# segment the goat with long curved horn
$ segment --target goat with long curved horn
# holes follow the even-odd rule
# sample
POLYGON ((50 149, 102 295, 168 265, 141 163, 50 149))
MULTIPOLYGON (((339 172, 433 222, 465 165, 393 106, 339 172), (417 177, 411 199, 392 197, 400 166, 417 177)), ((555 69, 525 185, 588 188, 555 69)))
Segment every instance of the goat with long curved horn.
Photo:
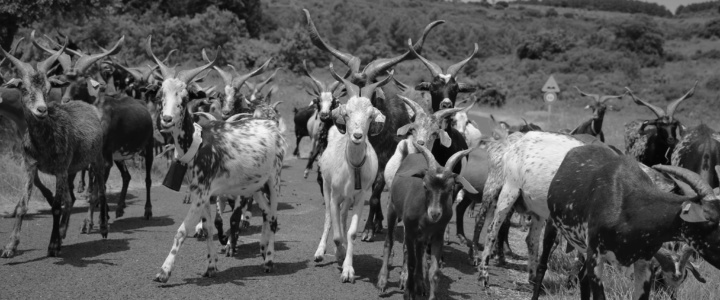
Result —
MULTIPOLYGON (((214 59, 207 64, 192 69, 179 71, 177 74, 177 78, 182 81, 186 83, 190 83, 196 76, 205 70, 211 67, 215 64, 218 55, 216 55, 215 59, 214 59)), ((206 58, 206 52, 204 48, 202 51, 202 55, 206 58)), ((220 48, 218 46, 218 54, 220 48)))
POLYGON ((169 67, 156 57, 152 50, 152 36, 149 36, 146 45, 146 53, 153 58, 155 62, 158 66, 160 70, 162 77, 166 79, 171 78, 175 76, 176 72, 175 68, 171 68, 169 67))
POLYGON ((641 99, 635 96, 633 92, 627 87, 625 87, 626 90, 636 104, 648 107, 655 115, 659 118, 665 117, 666 115, 665 111, 661 108, 641 99))
POLYGON ((666 111, 667 112, 667 116, 672 120, 676 109, 680 103, 689 98, 693 96, 698 83, 696 80, 692 88, 681 97, 678 99, 668 104, 666 111))
POLYGON ((306 17, 309 34, 311 40, 314 45, 324 51, 330 53, 346 65, 352 70, 352 74, 357 74, 360 70, 360 66, 361 62, 359 58, 353 55, 348 53, 342 52, 326 43, 321 37, 314 23, 311 18, 308 9, 302 9, 306 17))

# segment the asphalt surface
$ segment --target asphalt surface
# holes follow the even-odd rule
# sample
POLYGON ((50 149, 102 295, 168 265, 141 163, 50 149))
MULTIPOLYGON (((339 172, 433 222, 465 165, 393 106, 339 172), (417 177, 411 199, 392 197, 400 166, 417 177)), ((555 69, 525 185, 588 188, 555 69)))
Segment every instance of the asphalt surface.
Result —
MULTIPOLYGON (((170 280, 164 284, 152 281, 170 250, 175 233, 188 211, 189 205, 181 203, 184 193, 177 193, 159 185, 152 187, 153 219, 143 219, 144 189, 129 190, 124 218, 115 219, 114 214, 116 192, 110 192, 111 207, 110 232, 108 239, 103 240, 98 232, 97 221, 93 232, 88 235, 79 233, 88 205, 82 200, 77 201, 60 257, 46 258, 52 219, 48 209, 40 209, 25 218, 17 256, 0 260, 0 273, 2 280, 0 299, 218 299, 222 298, 263 299, 402 299, 402 292, 398 287, 402 258, 402 244, 396 242, 387 292, 381 294, 375 286, 382 261, 382 250, 385 233, 376 235, 375 241, 369 243, 356 240, 354 263, 356 278, 355 283, 341 283, 340 270, 335 261, 333 244, 328 245, 324 262, 316 263, 312 259, 320 237, 324 216, 324 206, 313 171, 307 180, 302 175, 306 159, 287 158, 282 175, 283 183, 278 211, 279 230, 276 236, 275 268, 271 273, 264 273, 258 244, 262 220, 256 207, 250 228, 242 230, 237 257, 220 256, 218 274, 212 278, 203 278, 207 252, 205 243, 189 237, 180 250, 170 280)), ((469 263, 466 246, 459 246, 453 236, 451 245, 444 247, 445 266, 441 269, 438 299, 523 299, 529 297, 529 288, 526 283, 525 260, 510 260, 506 266, 491 268, 491 288, 483 292, 477 281, 477 270, 469 263)), ((0 243, 7 243, 12 227, 12 218, 0 220, 0 243)), ((524 236, 513 230, 511 239, 517 252, 524 256, 524 236)), ((472 218, 465 217, 465 230, 471 232, 472 218)), ((223 214, 226 227, 230 213, 223 214)), ((383 212, 388 196, 383 194, 383 212)), ((136 176, 133 181, 142 182, 142 177, 136 176)), ((362 225, 369 209, 365 208, 362 225)), ((449 225, 454 233, 454 219, 449 225)))

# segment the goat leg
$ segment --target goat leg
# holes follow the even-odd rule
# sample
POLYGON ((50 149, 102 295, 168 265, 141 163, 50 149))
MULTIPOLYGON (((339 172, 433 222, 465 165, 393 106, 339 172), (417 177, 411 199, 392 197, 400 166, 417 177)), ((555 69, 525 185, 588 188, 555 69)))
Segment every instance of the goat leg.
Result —
POLYGON ((122 180, 122 186, 116 209, 116 218, 121 218, 124 214, 124 210, 127 206, 125 200, 126 200, 127 192, 130 180, 131 180, 131 176, 127 167, 124 161, 116 161, 114 162, 121 174, 122 180))
POLYGON ((324 258, 325 251, 327 244, 327 239, 331 226, 331 210, 330 208, 331 204, 329 185, 328 186, 328 190, 323 193, 324 202, 325 204, 325 219, 324 223, 323 232, 317 249, 315 253, 314 258, 315 262, 321 262, 324 258))
POLYGON ((519 189, 505 185, 504 185, 497 201, 497 205, 493 219, 488 229, 485 246, 481 256, 481 260, 478 265, 479 275, 479 280, 482 286, 487 287, 489 283, 488 281, 489 277, 488 266, 491 252, 496 241, 499 229, 520 193, 519 189))
MULTIPOLYGON (((171 274, 178 251, 187 237, 187 233, 186 229, 189 224, 197 224, 200 220, 204 207, 209 205, 209 201, 196 196, 194 200, 197 202, 191 205, 187 215, 179 227, 175 236, 173 244, 170 253, 164 262, 159 273, 156 276, 154 280, 160 282, 167 282, 171 274)), ((208 253, 208 259, 211 258, 212 253, 208 253)), ((213 263, 211 259, 209 263, 213 263)))
POLYGON ((236 250, 239 234, 240 229, 240 225, 242 218, 242 207, 237 207, 232 213, 230 220, 230 226, 229 243, 226 244, 226 251, 225 253, 227 257, 231 257, 236 254, 236 250))
POLYGON ((372 187, 372 193, 369 200, 370 210, 365 226, 361 240, 365 242, 372 242, 374 238, 374 233, 381 233, 383 228, 382 223, 383 219, 380 198, 385 185, 384 175, 384 171, 379 169, 372 187))
POLYGON ((547 263, 550 256, 552 252, 554 241, 557 236, 557 229, 552 223, 548 221, 545 226, 545 230, 543 242, 543 248, 539 263, 538 263, 534 278, 532 279, 533 289, 533 293, 532 300, 538 300, 541 292, 542 292, 542 285, 545 274, 547 270, 547 263))
POLYGON ((429 269, 427 274, 429 282, 429 299, 436 299, 436 295, 438 287, 439 279, 439 261, 442 259, 440 258, 442 251, 442 240, 438 237, 440 236, 438 233, 437 237, 432 239, 430 246, 431 253, 430 254, 430 264, 429 269))
POLYGON ((144 152, 145 164, 145 177, 146 195, 145 212, 144 216, 148 221, 152 216, 151 192, 152 180, 151 174, 152 172, 152 168, 154 157, 152 154, 152 140, 147 142, 144 152))
POLYGON ((391 255, 394 242, 394 232, 396 224, 397 219, 397 215, 392 204, 390 204, 387 211, 388 225, 387 223, 388 228, 386 236, 385 241, 383 252, 383 257, 382 266, 378 276, 378 281, 377 286, 383 294, 386 289, 388 278, 389 269, 389 264, 391 259, 391 255))
MULTIPOLYGON (((23 218, 27 211, 27 207, 33 191, 33 181, 27 179, 25 186, 26 191, 17 204, 13 213, 15 220, 12 232, 10 236, 10 240, 1 253, 0 257, 5 258, 10 258, 14 256, 18 245, 19 244, 23 218)), ((26 161, 26 170, 27 178, 35 178, 35 181, 39 181, 37 174, 37 168, 36 164, 33 164, 26 161)))

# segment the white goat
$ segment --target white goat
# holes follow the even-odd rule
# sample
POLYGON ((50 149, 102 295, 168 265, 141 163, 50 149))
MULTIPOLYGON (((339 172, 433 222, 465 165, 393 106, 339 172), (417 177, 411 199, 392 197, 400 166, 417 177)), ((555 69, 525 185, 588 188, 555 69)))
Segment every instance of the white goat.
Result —
POLYGON ((329 131, 327 148, 320 159, 320 167, 323 179, 324 199, 326 208, 324 229, 315 257, 315 262, 322 261, 331 224, 333 229, 333 237, 336 247, 336 257, 338 264, 342 264, 341 282, 354 282, 353 255, 353 241, 356 237, 359 219, 365 204, 372 191, 371 187, 377 174, 378 164, 377 156, 367 137, 381 133, 386 118, 377 108, 373 107, 369 99, 377 88, 386 84, 392 77, 392 73, 382 81, 360 88, 337 75, 330 63, 330 70, 334 78, 344 84, 349 96, 348 102, 331 111, 335 125, 329 131), (349 228, 347 226, 347 214, 350 207, 354 208, 349 228), (347 253, 344 243, 347 242, 347 253), (347 229, 347 237, 343 231, 347 229))
MULTIPOLYGON (((461 133, 462 133, 467 143, 469 148, 475 148, 479 145, 482 138, 482 134, 479 127, 475 121, 469 119, 467 112, 473 107, 477 100, 475 97, 475 100, 468 106, 457 112, 453 116, 453 127, 461 133)), ((460 102, 462 103, 466 101, 460 102)))

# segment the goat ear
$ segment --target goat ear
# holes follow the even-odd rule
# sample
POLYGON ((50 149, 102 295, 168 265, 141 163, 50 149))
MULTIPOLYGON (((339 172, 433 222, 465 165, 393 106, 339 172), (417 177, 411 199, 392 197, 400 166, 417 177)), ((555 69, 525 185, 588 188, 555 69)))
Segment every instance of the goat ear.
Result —
POLYGON ((410 177, 423 178, 425 175, 427 170, 425 169, 413 169, 402 172, 396 173, 395 177, 410 177))
POLYGON ((345 112, 345 105, 340 105, 340 106, 332 110, 331 113, 332 119, 339 132, 342 134, 346 134, 345 112))
POLYGON ((447 132, 445 131, 447 130, 439 130, 438 133, 438 135, 440 139, 441 144, 445 147, 448 148, 451 146, 452 142, 452 141, 447 132))
POLYGON ((430 91, 430 83, 426 82, 422 82, 416 86, 415 89, 417 91, 430 91))
MULTIPOLYGON (((51 87, 56 88, 60 88, 68 86, 70 82, 61 77, 57 76, 53 76, 49 78, 48 79, 51 85, 51 87)), ((11 83, 13 83, 14 79, 7 83, 9 87, 11 83)), ((18 79, 19 83, 20 84, 23 82, 18 79)), ((15 87, 19 87, 20 85, 19 85, 15 87)))
POLYGON ((468 192, 472 194, 478 194, 478 191, 461 175, 456 175, 455 178, 456 181, 462 184, 464 189, 468 192))
POLYGON ((477 86, 469 84, 462 83, 458 83, 459 92, 462 93, 470 93, 474 92, 478 89, 477 86))
POLYGON ((680 216, 684 221, 692 223, 706 222, 708 221, 705 216, 704 210, 701 204, 690 201, 685 201, 682 205, 682 209, 680 213, 680 216))
POLYGON ((285 132, 287 128, 283 118, 279 118, 278 123, 278 128, 281 134, 285 132))
POLYGON ((399 136, 405 136, 411 128, 413 125, 413 123, 410 123, 403 126, 398 129, 396 135, 399 136))
POLYGON ((374 107, 375 117, 373 120, 370 125, 369 132, 370 136, 375 136, 381 133, 383 128, 384 128, 386 118, 380 111, 375 108, 374 107))
POLYGON ((702 283, 706 283, 706 279, 702 276, 697 269, 697 268, 694 263, 690 262, 687 262, 686 269, 690 271, 692 275, 696 278, 696 280, 702 283))

